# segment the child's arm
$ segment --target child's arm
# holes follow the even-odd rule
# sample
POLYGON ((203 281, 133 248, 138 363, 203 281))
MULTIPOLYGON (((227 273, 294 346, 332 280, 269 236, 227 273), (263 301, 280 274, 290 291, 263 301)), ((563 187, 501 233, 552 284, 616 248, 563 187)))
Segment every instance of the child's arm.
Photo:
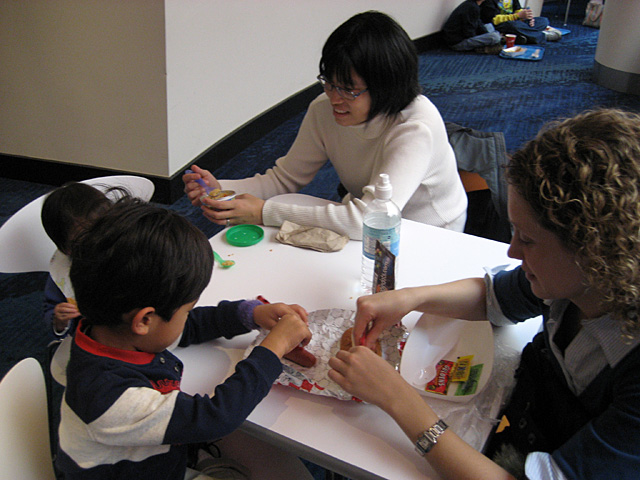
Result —
POLYGON ((222 301, 216 306, 198 307, 193 309, 189 314, 179 346, 184 347, 190 345, 205 342, 217 338, 223 337, 229 339, 235 336, 249 332, 251 327, 242 322, 242 318, 247 316, 251 319, 253 307, 259 304, 257 300, 253 306, 251 302, 243 301, 222 301))
POLYGON ((200 343, 222 337, 230 339, 237 335, 243 334, 260 327, 269 330, 273 328, 281 317, 287 314, 295 314, 299 316, 306 322, 307 313, 300 305, 289 305, 281 303, 264 305, 260 300, 246 300, 244 301, 222 301, 216 306, 194 308, 190 313, 179 346, 183 347, 192 344, 200 343))
POLYGON ((309 323, 307 321, 308 314, 304 308, 296 304, 289 305, 282 303, 276 303, 272 304, 261 304, 256 306, 253 311, 253 320, 256 325, 267 330, 271 330, 278 322, 282 317, 288 314, 297 314, 305 323, 309 323))
POLYGON ((53 334, 57 338, 62 338, 66 336, 72 324, 72 320, 78 317, 80 313, 75 305, 67 301, 67 299, 55 283, 50 275, 46 281, 44 289, 44 320, 47 327, 53 334))
POLYGON ((301 317, 294 313, 284 315, 273 327, 270 332, 261 343, 260 345, 272 351, 280 359, 296 347, 300 345, 304 346, 308 344, 311 338, 311 333, 306 323, 301 317))

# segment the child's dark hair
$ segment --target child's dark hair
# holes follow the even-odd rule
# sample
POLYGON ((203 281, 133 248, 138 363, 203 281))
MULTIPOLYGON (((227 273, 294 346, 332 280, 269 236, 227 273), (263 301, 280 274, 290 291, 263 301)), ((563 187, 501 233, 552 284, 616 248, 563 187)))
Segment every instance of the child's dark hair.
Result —
POLYGON ((70 182, 52 191, 44 200, 41 212, 41 220, 45 231, 60 251, 68 254, 71 249, 71 243, 75 235, 86 228, 97 218, 109 209, 112 203, 102 191, 84 183, 70 182))
POLYGON ((386 14, 375 11, 369 11, 353 16, 337 28, 328 38, 323 48, 319 67, 321 75, 346 87, 353 87, 352 70, 365 81, 371 98, 370 119, 381 113, 387 115, 395 115, 401 111, 421 93, 421 89, 418 78, 418 60, 416 48, 404 29, 394 20, 386 14))
POLYGON ((206 236, 182 216, 167 209, 149 204, 138 199, 125 197, 119 200, 86 231, 81 234, 73 247, 70 275, 79 309, 85 315, 87 324, 116 326, 120 324, 124 315, 138 308, 153 307, 161 318, 168 322, 178 308, 197 299, 209 282, 213 266, 213 253, 206 236))

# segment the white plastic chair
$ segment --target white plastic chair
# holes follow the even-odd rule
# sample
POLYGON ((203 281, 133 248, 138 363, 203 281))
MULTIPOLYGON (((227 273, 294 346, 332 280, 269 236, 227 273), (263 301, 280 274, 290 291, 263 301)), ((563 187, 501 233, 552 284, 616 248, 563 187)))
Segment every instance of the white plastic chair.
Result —
MULTIPOLYGON (((0 247, 3 253, 0 259, 0 272, 9 273, 48 271, 49 267, 49 262, 56 248, 55 245, 47 235, 41 221, 41 209, 46 195, 43 195, 23 207, 5 222, 0 228, 0 247)), ((153 182, 143 177, 126 175, 124 176, 113 176, 99 177, 82 181, 104 191, 111 187, 123 187, 133 195, 146 201, 150 200, 154 190, 153 182)))
POLYGON ((51 453, 45 378, 40 364, 33 358, 26 358, 14 366, 5 376, 0 383, 0 480, 10 479, 39 480, 55 479, 51 453))

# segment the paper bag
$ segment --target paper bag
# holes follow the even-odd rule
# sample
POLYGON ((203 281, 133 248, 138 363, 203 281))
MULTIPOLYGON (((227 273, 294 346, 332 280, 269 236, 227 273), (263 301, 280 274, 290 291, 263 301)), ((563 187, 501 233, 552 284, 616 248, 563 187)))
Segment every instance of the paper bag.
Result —
POLYGON ((317 227, 301 226, 289 221, 285 221, 282 225, 280 230, 275 238, 282 243, 323 252, 333 252, 341 250, 348 243, 349 238, 327 229, 317 227))

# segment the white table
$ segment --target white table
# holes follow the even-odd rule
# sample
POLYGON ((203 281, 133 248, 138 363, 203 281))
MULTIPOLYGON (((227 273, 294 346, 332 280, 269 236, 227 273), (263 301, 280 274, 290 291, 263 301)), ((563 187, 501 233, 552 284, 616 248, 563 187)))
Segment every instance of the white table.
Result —
MULTIPOLYGON (((351 478, 425 479, 438 477, 415 451, 413 445, 391 419, 375 406, 313 395, 276 384, 267 397, 257 406, 242 427, 244 431, 351 478)), ((261 295, 273 302, 298 303, 309 311, 330 308, 355 309, 356 298, 362 294, 359 287, 361 242, 350 241, 342 251, 334 253, 322 253, 281 244, 274 239, 278 229, 265 227, 265 239, 252 247, 233 247, 227 243, 223 232, 210 240, 213 249, 223 257, 235 260, 237 265, 225 270, 215 265, 212 281, 200 298, 199 305, 214 305, 223 300, 251 299, 261 295)), ((401 236, 399 276, 397 287, 439 283, 484 274, 483 267, 517 263, 506 256, 508 245, 403 220, 401 236)), ((229 340, 222 339, 177 350, 175 354, 185 362, 182 389, 189 393, 211 394, 217 384, 229 375, 255 336, 254 332, 229 340)), ((496 340, 519 350, 532 338, 540 324, 534 321, 521 325, 496 329, 496 340)), ((402 320, 409 330, 414 326, 420 314, 412 313, 402 320)))

